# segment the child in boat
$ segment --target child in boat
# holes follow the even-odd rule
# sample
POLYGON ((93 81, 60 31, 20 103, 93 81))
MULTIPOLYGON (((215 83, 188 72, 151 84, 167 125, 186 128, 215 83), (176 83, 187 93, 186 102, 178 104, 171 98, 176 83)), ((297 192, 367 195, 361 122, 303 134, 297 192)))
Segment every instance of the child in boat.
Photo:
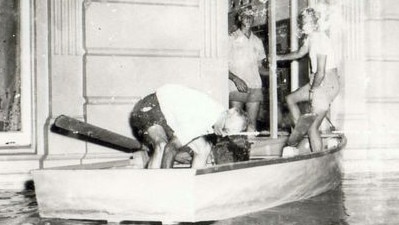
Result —
POLYGON ((308 133, 311 149, 313 152, 322 150, 322 140, 320 134, 319 128, 329 109, 331 103, 339 93, 339 80, 336 61, 335 60, 333 47, 328 37, 324 32, 319 30, 318 17, 318 13, 312 8, 307 8, 300 13, 300 23, 302 32, 305 36, 304 42, 298 51, 282 55, 277 56, 277 60, 294 60, 308 55, 311 67, 310 79, 309 83, 290 94, 286 98, 287 103, 295 125, 300 117, 300 111, 297 102, 310 101, 312 112, 317 114, 316 118, 309 128, 308 133))
POLYGON ((130 124, 134 134, 137 138, 145 144, 152 147, 154 151, 147 168, 171 168, 178 150, 186 145, 191 148, 193 152, 192 168, 199 168, 204 167, 212 146, 204 136, 210 134, 214 134, 224 136, 244 131, 247 127, 248 121, 246 114, 241 110, 237 108, 226 109, 216 101, 206 94, 190 88, 173 84, 167 84, 156 90, 156 92, 145 97, 136 104, 130 116, 130 124))

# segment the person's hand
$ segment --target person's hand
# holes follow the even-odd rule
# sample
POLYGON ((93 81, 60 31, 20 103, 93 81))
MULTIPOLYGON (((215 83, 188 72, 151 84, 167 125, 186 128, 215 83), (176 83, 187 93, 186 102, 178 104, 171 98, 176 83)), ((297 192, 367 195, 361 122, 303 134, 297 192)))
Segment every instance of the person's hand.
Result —
POLYGON ((219 136, 223 137, 227 136, 227 134, 224 129, 224 126, 219 125, 221 124, 217 124, 212 128, 214 129, 214 133, 219 136))
POLYGON ((248 92, 248 87, 246 83, 240 78, 236 77, 233 81, 235 84, 239 92, 246 92, 244 93, 248 92))

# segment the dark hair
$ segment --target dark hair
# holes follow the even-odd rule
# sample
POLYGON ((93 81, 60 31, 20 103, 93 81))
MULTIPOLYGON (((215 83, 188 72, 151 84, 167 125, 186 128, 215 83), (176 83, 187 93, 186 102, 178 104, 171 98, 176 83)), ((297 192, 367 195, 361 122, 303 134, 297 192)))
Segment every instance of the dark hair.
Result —
MULTIPOLYGON (((252 6, 246 6, 241 8, 240 8, 236 13, 234 17, 235 25, 239 28, 241 28, 242 24, 242 16, 243 16, 247 13, 245 12, 253 11, 253 10, 252 6), (240 18, 241 16, 241 20, 240 18)), ((254 20, 254 15, 250 15, 250 18, 251 16, 254 20)), ((248 14, 247 16, 249 16, 248 14)))

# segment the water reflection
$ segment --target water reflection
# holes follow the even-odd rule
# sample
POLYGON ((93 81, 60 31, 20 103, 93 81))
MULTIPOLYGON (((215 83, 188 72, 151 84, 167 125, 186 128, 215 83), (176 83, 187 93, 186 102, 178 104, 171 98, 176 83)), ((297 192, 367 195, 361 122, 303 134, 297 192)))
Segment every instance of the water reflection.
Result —
MULTIPOLYGON (((396 194, 399 193, 399 173, 382 174, 372 173, 363 173, 361 174, 353 174, 344 176, 342 184, 339 188, 313 198, 280 206, 267 210, 227 220, 196 223, 194 225, 234 225, 238 224, 275 225, 349 225, 399 224, 399 217, 398 213, 399 205, 399 199, 396 194)), ((39 217, 34 191, 16 192, 0 191, 0 224, 43 225, 88 225, 107 224, 106 221, 47 219, 39 217)), ((161 224, 154 222, 131 222, 127 221, 120 224, 155 225, 161 224)), ((185 223, 182 225, 191 225, 191 223, 185 223)))

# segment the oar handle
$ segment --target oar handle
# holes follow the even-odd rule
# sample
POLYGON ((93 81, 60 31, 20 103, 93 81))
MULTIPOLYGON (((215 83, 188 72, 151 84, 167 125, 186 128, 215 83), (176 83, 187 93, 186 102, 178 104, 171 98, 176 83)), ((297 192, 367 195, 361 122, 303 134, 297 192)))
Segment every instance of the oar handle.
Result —
POLYGON ((56 119, 53 125, 53 131, 67 136, 85 140, 86 141, 94 142, 94 143, 111 147, 128 150, 138 150, 142 149, 142 145, 139 141, 99 127, 76 119, 63 115, 59 115, 56 119))

